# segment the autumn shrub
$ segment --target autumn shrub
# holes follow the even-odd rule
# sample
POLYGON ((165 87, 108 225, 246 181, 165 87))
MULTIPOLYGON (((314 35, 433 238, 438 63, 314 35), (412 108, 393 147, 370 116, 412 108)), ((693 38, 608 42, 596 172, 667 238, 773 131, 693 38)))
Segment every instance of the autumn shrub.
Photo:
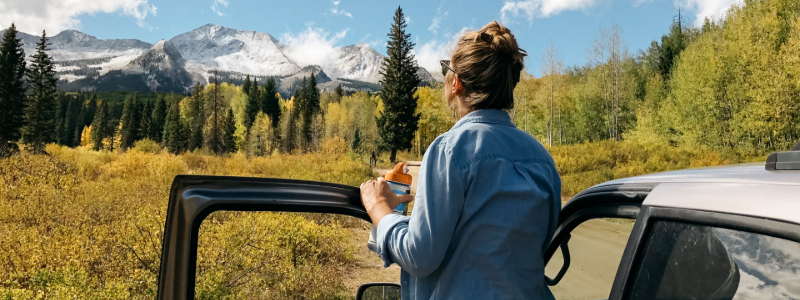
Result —
POLYGON ((598 142, 559 146, 555 146, 548 149, 553 157, 562 180, 562 198, 566 200, 583 190, 597 184, 616 179, 672 170, 712 166, 736 163, 764 161, 766 157, 760 156, 753 156, 733 151, 726 152, 714 151, 702 146, 692 150, 675 147, 649 147, 630 141, 615 142, 611 140, 598 142))
MULTIPOLYGON (((248 158, 241 154, 225 158, 196 154, 149 153, 135 147, 123 154, 100 152, 49 145, 45 156, 24 154, 0 159, 0 298, 151 299, 155 297, 164 223, 170 185, 176 174, 204 174, 306 179, 356 185, 370 178, 371 172, 367 165, 340 155, 321 153, 248 158)), ((342 265, 352 263, 352 250, 342 237, 346 230, 341 218, 333 217, 311 219, 308 214, 216 212, 207 218, 201 226, 198 254, 197 294, 199 298, 252 298, 319 299, 340 298, 346 295, 339 276, 333 273, 342 265)))
POLYGON ((156 153, 161 152, 162 148, 160 144, 150 139, 142 139, 144 140, 139 140, 134 143, 134 149, 135 149, 142 152, 149 153, 156 153))

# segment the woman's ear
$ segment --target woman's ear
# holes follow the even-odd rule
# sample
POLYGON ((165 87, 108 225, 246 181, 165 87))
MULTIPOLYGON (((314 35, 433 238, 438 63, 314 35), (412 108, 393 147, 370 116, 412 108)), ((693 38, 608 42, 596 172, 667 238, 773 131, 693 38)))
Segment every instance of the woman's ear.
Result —
POLYGON ((458 74, 452 74, 454 75, 452 85, 452 94, 455 95, 461 95, 463 92, 463 86, 458 74))

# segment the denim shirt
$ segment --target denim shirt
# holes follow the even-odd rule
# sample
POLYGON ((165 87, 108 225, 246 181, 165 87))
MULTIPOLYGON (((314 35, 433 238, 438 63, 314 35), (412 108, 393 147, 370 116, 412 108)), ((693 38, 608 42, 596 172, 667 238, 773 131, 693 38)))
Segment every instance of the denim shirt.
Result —
POLYGON ((394 262, 401 267, 401 293, 403 299, 554 299, 545 281, 543 253, 556 227, 560 206, 561 182, 552 158, 543 146, 531 136, 515 127, 506 111, 499 110, 477 110, 460 119, 452 129, 438 137, 427 150, 422 161, 414 207, 410 217, 392 214, 382 217, 377 228, 377 252, 387 267, 394 262))

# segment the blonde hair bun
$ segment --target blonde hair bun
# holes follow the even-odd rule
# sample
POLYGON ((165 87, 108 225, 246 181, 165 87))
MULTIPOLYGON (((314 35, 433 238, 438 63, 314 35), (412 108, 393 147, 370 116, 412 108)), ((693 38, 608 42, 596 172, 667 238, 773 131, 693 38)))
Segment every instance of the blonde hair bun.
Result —
POLYGON ((479 30, 466 32, 458 41, 451 59, 454 69, 467 90, 467 96, 462 99, 462 103, 474 109, 508 109, 513 108, 513 90, 520 79, 521 72, 524 67, 524 58, 527 54, 524 50, 520 49, 514 36, 509 29, 496 21, 492 21, 479 30))

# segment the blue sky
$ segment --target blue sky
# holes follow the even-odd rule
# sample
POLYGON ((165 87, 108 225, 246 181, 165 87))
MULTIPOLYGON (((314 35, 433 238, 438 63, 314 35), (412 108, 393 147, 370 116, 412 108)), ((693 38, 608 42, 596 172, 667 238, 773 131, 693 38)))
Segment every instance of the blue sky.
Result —
POLYGON ((210 23, 232 28, 268 32, 284 43, 315 48, 323 46, 342 46, 365 42, 385 55, 385 43, 395 9, 400 5, 409 19, 408 31, 418 46, 416 50, 421 66, 436 70, 436 61, 446 58, 453 39, 463 30, 477 29, 494 19, 502 22, 512 30, 521 46, 530 53, 526 62, 529 72, 538 75, 542 52, 551 40, 566 66, 585 64, 586 55, 599 31, 616 23, 620 26, 623 40, 629 51, 634 54, 665 34, 681 5, 685 21, 699 23, 705 17, 720 17, 735 0, 676 0, 672 1, 646 0, 528 0, 506 1, 470 1, 456 0, 432 1, 292 0, 287 1, 213 0, 189 1, 181 0, 83 0, 74 2, 61 0, 3 0, 0 4, 0 24, 4 27, 13 20, 23 32, 38 33, 45 28, 52 34, 72 28, 103 39, 118 38, 133 38, 153 43, 210 23))

